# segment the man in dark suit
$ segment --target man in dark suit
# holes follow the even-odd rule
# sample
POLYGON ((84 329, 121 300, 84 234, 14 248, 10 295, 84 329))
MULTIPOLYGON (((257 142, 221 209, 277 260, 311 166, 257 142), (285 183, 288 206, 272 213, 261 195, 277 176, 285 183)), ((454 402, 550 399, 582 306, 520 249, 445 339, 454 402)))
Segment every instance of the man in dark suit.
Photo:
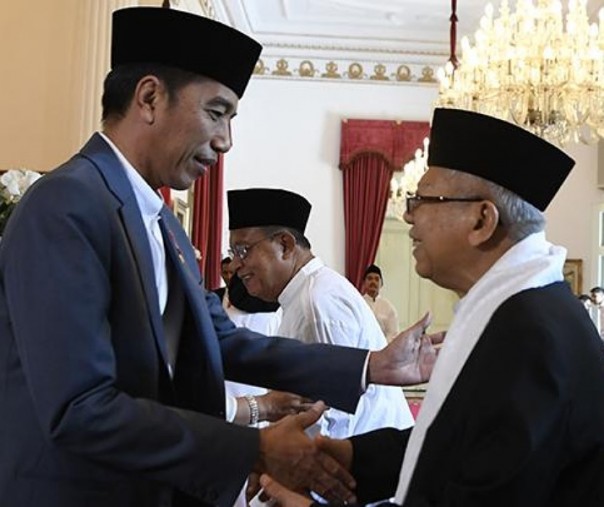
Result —
POLYGON ((212 504, 231 506, 250 470, 269 470, 296 484, 300 475, 313 475, 326 496, 330 488, 346 497, 350 481, 343 471, 339 481, 330 481, 322 467, 335 465, 301 431, 321 414, 320 404, 301 422, 294 418, 262 431, 225 423, 224 378, 295 392, 353 412, 365 382, 396 383, 418 380, 428 372, 406 348, 422 343, 430 359, 428 339, 413 331, 409 340, 375 353, 337 347, 303 346, 292 340, 267 338, 233 326, 214 294, 204 292, 193 250, 182 228, 157 195, 159 186, 186 189, 232 146, 230 124, 258 57, 261 47, 247 36, 219 23, 183 12, 156 8, 132 8, 115 12, 113 22, 112 69, 105 81, 103 100, 103 133, 95 134, 77 155, 32 186, 11 217, 0 246, 0 505, 8 507, 150 507, 212 504), (280 464, 295 461, 297 470, 291 475, 280 464), (329 382, 336 375, 342 382, 329 382))
MULTIPOLYGON (((397 504, 407 507, 594 507, 604 505, 604 348, 587 314, 561 275, 567 250, 545 241, 543 212, 575 163, 558 148, 510 123, 469 111, 437 109, 432 120, 428 170, 419 183, 417 194, 408 197, 405 220, 409 223, 417 274, 457 293, 461 298, 428 387, 415 427, 409 431, 380 430, 343 441, 323 440, 321 446, 339 459, 357 479, 359 500, 365 502, 394 497, 397 504)), ((265 475, 261 480, 268 493, 286 507, 306 507, 311 500, 289 491, 265 475)))

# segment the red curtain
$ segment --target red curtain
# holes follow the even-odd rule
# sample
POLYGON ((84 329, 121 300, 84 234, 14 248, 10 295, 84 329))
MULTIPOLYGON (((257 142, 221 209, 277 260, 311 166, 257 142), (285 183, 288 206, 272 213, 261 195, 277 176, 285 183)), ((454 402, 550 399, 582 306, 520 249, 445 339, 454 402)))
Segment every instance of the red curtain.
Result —
POLYGON ((221 155, 216 165, 211 167, 204 177, 198 179, 195 183, 194 189, 192 230, 191 241, 201 254, 199 266, 204 278, 206 288, 211 289, 220 286, 220 268, 222 232, 223 198, 223 158, 221 155))
POLYGON ((364 271, 367 266, 372 263, 375 258, 385 214, 392 171, 382 156, 378 154, 368 154, 358 158, 344 171, 344 212, 346 236, 345 240, 346 256, 346 277, 360 290, 364 271))
POLYGON ((404 122, 373 120, 344 120, 342 124, 340 166, 343 173, 344 187, 345 253, 346 277, 360 290, 364 271, 368 265, 374 262, 383 225, 392 175, 395 170, 401 170, 404 164, 413 158, 415 150, 423 146, 423 140, 428 134, 430 125, 426 122, 404 122))
POLYGON ((165 186, 159 188, 159 191, 164 201, 164 202, 168 208, 171 208, 172 204, 171 195, 171 191, 170 187, 165 186))

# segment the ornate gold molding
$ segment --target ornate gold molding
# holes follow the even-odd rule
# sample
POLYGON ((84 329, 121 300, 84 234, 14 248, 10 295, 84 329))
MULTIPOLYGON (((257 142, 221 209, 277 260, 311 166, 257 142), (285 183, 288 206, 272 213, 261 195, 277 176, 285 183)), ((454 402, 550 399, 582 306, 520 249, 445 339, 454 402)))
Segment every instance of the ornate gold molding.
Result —
POLYGON ((316 59, 275 56, 263 56, 257 63, 254 70, 254 76, 291 79, 321 79, 400 83, 408 83, 412 82, 433 84, 437 83, 435 76, 435 69, 430 66, 418 64, 404 64, 388 62, 337 61, 333 59, 316 59))

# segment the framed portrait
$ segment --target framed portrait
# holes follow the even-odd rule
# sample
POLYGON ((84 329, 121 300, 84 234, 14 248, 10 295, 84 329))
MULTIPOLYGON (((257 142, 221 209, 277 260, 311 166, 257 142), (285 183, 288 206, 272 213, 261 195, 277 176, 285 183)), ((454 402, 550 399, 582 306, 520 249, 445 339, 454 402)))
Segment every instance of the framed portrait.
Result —
POLYGON ((572 291, 577 296, 581 294, 583 289, 582 270, 582 259, 567 259, 564 264, 563 270, 563 274, 565 281, 569 284, 572 291))
POLYGON ((177 219, 188 235, 190 236, 191 232, 191 213, 189 203, 177 196, 174 196, 172 200, 173 206, 173 211, 177 219))

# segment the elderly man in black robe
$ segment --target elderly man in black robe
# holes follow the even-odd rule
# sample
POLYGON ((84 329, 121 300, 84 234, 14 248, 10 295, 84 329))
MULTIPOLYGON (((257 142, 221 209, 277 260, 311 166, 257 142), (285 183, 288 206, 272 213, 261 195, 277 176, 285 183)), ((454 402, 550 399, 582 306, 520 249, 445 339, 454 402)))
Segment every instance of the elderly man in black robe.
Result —
MULTIPOLYGON (((351 471, 358 483, 357 496, 362 503, 393 497, 396 504, 408 507, 448 506, 479 507, 583 507, 604 505, 604 347, 587 313, 564 281, 562 271, 566 250, 545 240, 543 213, 575 163, 551 144, 510 123, 468 111, 437 108, 433 118, 428 170, 419 184, 417 194, 408 196, 405 220, 409 223, 417 274, 457 293, 461 299, 436 365, 415 428, 404 431, 380 430, 343 441, 324 439, 319 443, 351 471)), ((303 507, 311 502, 305 496, 288 491, 266 475, 261 479, 266 492, 287 507, 303 507)))

